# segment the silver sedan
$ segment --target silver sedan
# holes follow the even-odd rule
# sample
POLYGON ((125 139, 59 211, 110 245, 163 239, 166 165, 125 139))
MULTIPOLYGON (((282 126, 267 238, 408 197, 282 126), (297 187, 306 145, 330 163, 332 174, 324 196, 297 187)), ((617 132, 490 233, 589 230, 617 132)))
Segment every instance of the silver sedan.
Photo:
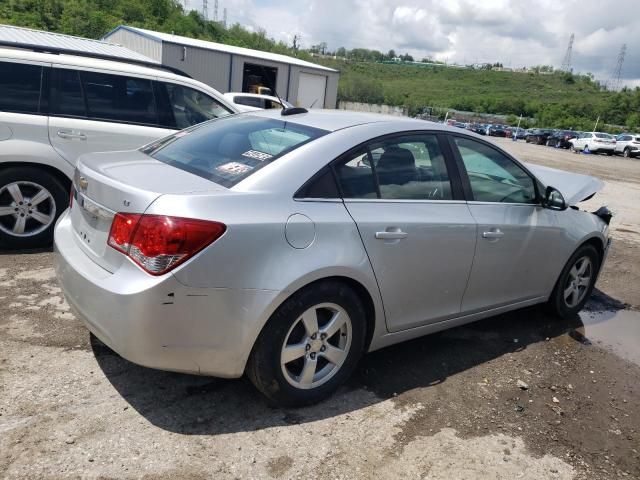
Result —
POLYGON ((273 404, 306 405, 330 395, 351 374, 362 354, 402 341, 533 304, 545 303, 560 317, 576 315, 589 297, 609 247, 607 208, 591 214, 574 206, 603 187, 595 178, 524 164, 476 134, 423 121, 335 111, 292 112, 271 110, 226 117, 188 129, 131 152, 91 154, 80 159, 75 176, 71 207, 60 217, 55 230, 56 270, 68 302, 93 334, 126 359, 148 367, 232 378, 246 374, 273 404))

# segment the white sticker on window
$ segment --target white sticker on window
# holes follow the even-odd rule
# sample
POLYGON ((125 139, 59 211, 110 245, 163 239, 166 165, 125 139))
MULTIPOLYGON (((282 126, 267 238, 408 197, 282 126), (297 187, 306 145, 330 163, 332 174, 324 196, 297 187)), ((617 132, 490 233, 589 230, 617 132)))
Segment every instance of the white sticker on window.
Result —
POLYGON ((229 162, 216 167, 216 170, 224 174, 236 175, 240 175, 252 170, 251 166, 237 162, 229 162))
POLYGON ((273 156, 270 154, 258 151, 252 150, 250 150, 245 152, 241 155, 243 156, 255 159, 260 161, 264 161, 267 160, 273 156))

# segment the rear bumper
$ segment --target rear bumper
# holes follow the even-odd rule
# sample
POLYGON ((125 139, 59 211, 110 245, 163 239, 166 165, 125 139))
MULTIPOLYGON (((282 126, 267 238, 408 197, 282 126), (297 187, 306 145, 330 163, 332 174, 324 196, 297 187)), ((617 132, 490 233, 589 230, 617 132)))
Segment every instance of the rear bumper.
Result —
POLYGON ((65 296, 73 311, 98 338, 125 359, 144 366, 165 370, 204 374, 230 378, 242 376, 247 359, 267 311, 278 295, 278 291, 213 288, 195 288, 182 285, 171 273, 158 277, 150 276, 128 260, 114 273, 109 273, 90 259, 76 244, 69 216, 65 212, 56 225, 54 245, 56 274, 65 296))

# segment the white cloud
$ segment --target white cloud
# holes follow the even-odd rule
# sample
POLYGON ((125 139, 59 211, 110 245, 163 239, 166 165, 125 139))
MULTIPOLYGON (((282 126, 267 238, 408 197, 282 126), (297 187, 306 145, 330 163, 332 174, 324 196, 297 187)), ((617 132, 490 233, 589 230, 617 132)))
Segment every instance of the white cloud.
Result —
MULTIPOLYGON (((377 49, 384 52, 393 49, 399 53, 407 52, 418 58, 428 56, 452 62, 500 62, 514 66, 549 64, 560 67, 570 34, 575 33, 573 64, 575 71, 594 73, 600 80, 607 80, 613 71, 621 44, 627 43, 627 53, 622 71, 625 84, 635 86, 640 84, 640 0, 621 0, 606 3, 601 0, 540 0, 534 3, 515 0, 304 0, 219 0, 219 17, 223 7, 227 7, 229 20, 253 28, 264 28, 271 37, 291 43, 294 34, 299 34, 305 47, 324 41, 333 49, 340 47, 377 49)), ((189 0, 192 7, 199 8, 202 0, 189 0)), ((214 0, 209 0, 209 9, 212 14, 214 0)))

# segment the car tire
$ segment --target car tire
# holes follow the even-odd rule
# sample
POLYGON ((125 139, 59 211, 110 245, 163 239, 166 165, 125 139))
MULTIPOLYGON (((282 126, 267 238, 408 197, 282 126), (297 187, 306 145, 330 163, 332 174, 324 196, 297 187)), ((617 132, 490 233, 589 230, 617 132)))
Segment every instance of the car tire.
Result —
POLYGON ((592 292, 599 272, 601 259, 600 255, 594 246, 590 244, 584 244, 576 250, 564 267, 551 294, 547 305, 551 313, 563 319, 567 319, 577 314, 584 306, 592 292))
POLYGON ((630 151, 630 150, 627 146, 623 151, 623 157, 628 158, 631 156, 630 151))
POLYGON ((62 212, 68 207, 69 199, 68 191, 60 181, 51 174, 35 167, 12 167, 0 171, 0 213, 9 212, 0 216, 0 244, 12 248, 37 248, 49 246, 52 242, 55 223, 62 212), (38 203, 31 203, 32 198, 38 203), (12 208, 14 212, 7 211, 12 208))
POLYGON ((561 148, 562 146, 562 144, 560 140, 557 140, 555 144, 555 148, 561 148))
POLYGON ((271 317, 257 339, 249 359, 246 370, 247 375, 254 385, 274 405, 286 407, 297 407, 316 403, 330 396, 352 373, 364 350, 366 331, 366 321, 365 310, 359 296, 344 282, 326 280, 317 282, 299 291, 285 301, 271 317), (332 333, 331 323, 334 319, 342 321, 340 329, 332 333))

